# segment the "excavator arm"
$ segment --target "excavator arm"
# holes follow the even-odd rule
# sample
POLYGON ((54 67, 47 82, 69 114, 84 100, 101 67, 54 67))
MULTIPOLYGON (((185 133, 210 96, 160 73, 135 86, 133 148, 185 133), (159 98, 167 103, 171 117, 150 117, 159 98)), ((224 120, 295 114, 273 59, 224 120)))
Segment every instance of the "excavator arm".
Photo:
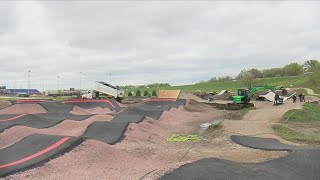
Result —
POLYGON ((272 91, 280 89, 280 87, 274 86, 265 85, 263 86, 254 86, 252 87, 248 96, 248 98, 250 98, 257 92, 261 90, 272 90, 272 91))
POLYGON ((253 86, 250 90, 240 89, 238 91, 238 96, 234 96, 233 98, 233 102, 237 104, 241 104, 250 102, 251 97, 257 92, 263 90, 273 90, 273 91, 281 88, 281 87, 265 85, 263 86, 253 86), (240 93, 241 91, 241 95, 240 93))

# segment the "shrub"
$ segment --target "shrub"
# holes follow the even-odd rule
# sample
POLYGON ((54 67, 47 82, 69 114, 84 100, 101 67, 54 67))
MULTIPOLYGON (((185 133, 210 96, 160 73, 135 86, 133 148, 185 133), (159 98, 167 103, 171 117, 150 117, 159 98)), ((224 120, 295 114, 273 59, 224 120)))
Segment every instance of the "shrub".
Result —
POLYGON ((148 96, 149 94, 147 90, 144 91, 144 96, 148 96))
POLYGON ((139 97, 141 96, 141 93, 139 89, 136 91, 136 96, 139 97))
POLYGON ((152 96, 157 96, 157 94, 155 90, 152 91, 152 96))

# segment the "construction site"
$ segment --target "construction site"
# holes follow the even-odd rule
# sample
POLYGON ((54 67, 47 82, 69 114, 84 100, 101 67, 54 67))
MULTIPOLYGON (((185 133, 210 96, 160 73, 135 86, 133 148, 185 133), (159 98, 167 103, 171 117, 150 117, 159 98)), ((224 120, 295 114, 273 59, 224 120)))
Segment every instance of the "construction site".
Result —
POLYGON ((58 101, 43 99, 20 99, 0 102, 0 177, 7 179, 132 179, 295 179, 320 179, 320 147, 316 144, 289 141, 279 137, 273 127, 283 119, 284 114, 288 111, 296 109, 302 109, 305 103, 319 104, 319 98, 312 96, 303 97, 303 101, 293 102, 293 97, 298 96, 297 89, 265 85, 261 86, 255 86, 250 89, 240 89, 234 93, 224 90, 214 95, 210 94, 188 93, 177 90, 163 90, 158 92, 158 97, 150 98, 145 98, 142 102, 126 104, 120 102, 125 98, 124 91, 107 83, 101 82, 96 82, 95 86, 86 94, 77 99, 58 101), (99 98, 103 93, 107 98, 99 98), (245 109, 245 114, 239 115, 245 109))

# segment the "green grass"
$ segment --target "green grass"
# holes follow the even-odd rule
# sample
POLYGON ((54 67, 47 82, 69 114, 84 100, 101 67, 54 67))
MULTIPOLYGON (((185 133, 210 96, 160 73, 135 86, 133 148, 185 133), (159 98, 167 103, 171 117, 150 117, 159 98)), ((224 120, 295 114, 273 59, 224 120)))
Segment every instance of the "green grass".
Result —
POLYGON ((272 127, 275 131, 277 135, 284 139, 291 141, 298 141, 308 143, 320 143, 320 134, 316 132, 307 132, 306 134, 304 130, 305 130, 316 127, 320 122, 320 105, 309 103, 305 103, 302 109, 297 109, 291 110, 287 112, 283 115, 283 118, 280 124, 275 125, 272 127), (295 129, 299 129, 301 130, 299 131, 295 129), (302 127, 305 129, 301 129, 302 127))
MULTIPOLYGON (((139 90, 143 93, 146 89, 147 90, 151 93, 154 89, 158 92, 160 90, 181 90, 184 92, 194 92, 198 90, 202 91, 203 92, 218 92, 222 90, 227 90, 235 92, 240 88, 245 88, 245 87, 241 81, 231 81, 227 82, 219 82, 207 83, 190 85, 176 86, 172 86, 156 88, 144 88, 139 90)), ((315 92, 320 94, 320 88, 318 88, 311 84, 309 80, 309 76, 307 75, 301 75, 303 76, 289 77, 280 77, 268 78, 256 79, 253 84, 256 85, 273 85, 278 86, 282 85, 285 87, 292 87, 296 88, 303 87, 309 88, 314 90, 315 92)), ((133 89, 130 91, 136 92, 137 90, 138 89, 133 89)), ((127 95, 128 91, 125 91, 126 95, 127 95)))
POLYGON ((283 119, 285 121, 302 122, 306 122, 319 121, 320 123, 320 105, 318 105, 310 103, 305 103, 302 109, 294 109, 289 111, 284 114, 283 119))
POLYGON ((32 100, 35 99, 45 99, 59 101, 67 100, 72 99, 79 99, 78 97, 66 96, 59 96, 55 97, 49 96, 40 96, 38 97, 31 98, 25 97, 0 97, 0 100, 13 100, 28 99, 32 100))
POLYGON ((178 134, 174 134, 169 137, 165 139, 168 141, 171 142, 180 142, 195 141, 199 141, 203 139, 200 136, 196 135, 192 135, 178 134))
POLYGON ((0 100, 5 100, 9 101, 11 100, 24 99, 22 98, 14 97, 4 98, 0 97, 0 100))
POLYGON ((310 143, 320 143, 320 134, 313 133, 307 134, 297 131, 283 125, 279 124, 277 124, 272 127, 275 131, 277 135, 286 140, 291 141, 296 141, 310 143))

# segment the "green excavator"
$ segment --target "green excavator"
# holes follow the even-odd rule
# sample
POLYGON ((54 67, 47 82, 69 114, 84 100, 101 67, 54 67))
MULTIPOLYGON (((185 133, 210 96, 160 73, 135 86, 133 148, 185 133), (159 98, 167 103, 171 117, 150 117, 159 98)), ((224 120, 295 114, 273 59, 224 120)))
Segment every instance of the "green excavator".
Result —
POLYGON ((252 86, 250 90, 248 89, 238 89, 238 94, 234 96, 233 97, 233 103, 226 103, 228 104, 220 103, 213 102, 207 103, 219 109, 234 110, 238 110, 243 108, 247 108, 254 107, 254 103, 250 103, 250 101, 253 95, 257 92, 263 90, 270 90, 274 91, 279 90, 286 90, 281 86, 273 86, 266 85, 262 86, 252 86))
POLYGON ((240 104, 245 107, 252 107, 254 106, 253 103, 249 103, 251 99, 252 96, 257 92, 263 90, 271 90, 273 91, 283 89, 283 87, 281 86, 273 86, 265 85, 263 86, 253 86, 250 90, 248 89, 238 89, 238 95, 234 96, 233 97, 233 104, 240 104))

